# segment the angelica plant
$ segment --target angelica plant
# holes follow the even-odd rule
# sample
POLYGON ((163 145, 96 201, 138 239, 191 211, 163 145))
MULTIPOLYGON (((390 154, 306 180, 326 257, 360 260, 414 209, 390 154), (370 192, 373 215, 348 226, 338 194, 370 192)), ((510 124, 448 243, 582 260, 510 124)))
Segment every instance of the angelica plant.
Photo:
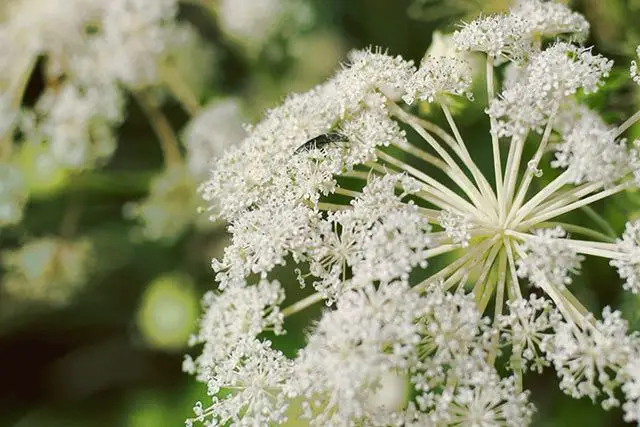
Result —
POLYGON ((567 214, 640 185, 638 143, 628 143, 623 135, 640 117, 639 112, 618 126, 606 124, 598 113, 580 104, 578 95, 595 93, 608 77, 613 62, 580 44, 589 30, 586 19, 559 3, 523 0, 508 13, 483 17, 465 25, 452 36, 458 50, 485 54, 486 106, 493 170, 483 170, 468 151, 474 135, 463 135, 446 101, 453 96, 472 98, 472 69, 461 57, 427 57, 418 65, 379 49, 353 51, 344 67, 329 80, 306 93, 291 95, 252 129, 242 143, 226 150, 201 188, 213 219, 226 219, 232 239, 222 258, 212 261, 219 290, 206 297, 201 329, 192 342, 204 344, 200 356, 185 359, 185 369, 207 384, 211 402, 198 402, 188 426, 199 420, 208 425, 262 425, 283 423, 295 416, 316 425, 527 425, 533 412, 526 388, 526 372, 552 367, 558 375, 560 389, 576 398, 589 397, 607 409, 619 405, 622 390, 626 420, 638 420, 637 356, 640 343, 619 312, 607 307, 602 313, 591 313, 572 292, 582 262, 589 257, 605 258, 618 271, 625 289, 637 294, 640 274, 640 224, 629 220, 623 237, 616 239, 606 230, 574 224, 567 214), (285 318, 322 301, 329 305, 310 332, 307 345, 289 360, 264 335, 284 333, 285 318), (372 403, 383 379, 390 374, 405 378, 414 392, 401 408, 372 403), (314 293, 299 301, 289 301, 276 278, 276 266, 295 263, 300 285, 313 287, 314 293), (444 128, 414 112, 417 101, 440 108, 447 124, 444 128), (307 141, 328 133, 341 135, 325 144, 306 145, 307 141), (510 68, 508 81, 500 88, 498 76, 502 66, 510 68), (559 171, 542 183, 544 163, 559 171), (508 359, 506 376, 498 361, 508 359))

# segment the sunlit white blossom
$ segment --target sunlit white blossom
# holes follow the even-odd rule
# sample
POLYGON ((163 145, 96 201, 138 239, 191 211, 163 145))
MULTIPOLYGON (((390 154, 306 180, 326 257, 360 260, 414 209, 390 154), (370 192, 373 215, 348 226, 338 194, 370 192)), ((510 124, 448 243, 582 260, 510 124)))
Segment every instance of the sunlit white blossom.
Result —
POLYGON ((406 287, 399 284, 391 284, 376 291, 370 287, 345 293, 338 303, 335 311, 327 312, 315 328, 306 347, 300 353, 295 361, 293 375, 288 386, 290 396, 302 396, 308 401, 304 416, 312 419, 315 425, 340 424, 349 419, 365 419, 367 399, 377 391, 379 383, 388 373, 396 371, 402 372, 408 370, 408 359, 419 340, 415 319, 419 312, 419 301, 406 291, 406 287), (394 344, 387 348, 388 343, 394 344))
POLYGON ((469 90, 472 82, 471 77, 471 66, 463 60, 451 57, 426 57, 422 61, 419 69, 407 83, 406 88, 407 93, 402 99, 410 105, 416 98, 424 101, 433 102, 439 94, 448 94, 472 96, 469 90))
POLYGON ((192 426, 194 421, 203 421, 215 425, 219 423, 234 425, 268 425, 272 423, 281 423, 286 420, 285 414, 287 403, 284 394, 278 391, 291 374, 291 362, 280 352, 271 348, 269 341, 250 340, 241 347, 229 348, 225 360, 211 366, 207 379, 208 394, 212 397, 212 405, 206 406, 199 401, 193 407, 195 417, 186 421, 187 426, 192 426), (217 394, 223 390, 229 390, 228 395, 218 399, 217 394))
POLYGON ((503 56, 508 58, 519 59, 526 55, 530 50, 531 40, 526 36, 530 30, 529 23, 524 17, 513 14, 496 15, 480 18, 464 25, 463 29, 454 33, 454 42, 460 50, 484 52, 495 59, 503 56))

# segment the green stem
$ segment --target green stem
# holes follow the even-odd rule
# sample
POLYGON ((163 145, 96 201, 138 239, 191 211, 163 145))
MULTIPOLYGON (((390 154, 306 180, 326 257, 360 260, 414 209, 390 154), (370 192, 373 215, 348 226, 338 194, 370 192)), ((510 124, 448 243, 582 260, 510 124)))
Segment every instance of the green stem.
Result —
POLYGON ((295 303, 289 306, 282 310, 283 317, 287 317, 291 315, 299 312, 324 299, 324 297, 319 293, 314 293, 295 303))
POLYGON ((592 237, 599 240, 610 243, 615 243, 615 238, 612 238, 609 236, 589 228, 567 223, 561 222, 549 221, 551 222, 543 222, 535 225, 534 228, 549 228, 558 226, 562 227, 565 231, 580 234, 586 236, 592 237))
POLYGON ((174 66, 170 64, 165 64, 161 70, 164 81, 169 89, 185 110, 189 113, 192 118, 200 112, 201 108, 200 102, 187 83, 180 74, 176 70, 174 66))
POLYGON ((590 219, 600 226, 608 235, 611 238, 615 241, 617 234, 606 219, 605 219, 595 211, 592 207, 588 206, 582 206, 580 209, 588 215, 590 219))
POLYGON ((149 122, 158 138, 162 150, 165 163, 167 167, 172 167, 180 165, 182 161, 182 156, 179 147, 179 143, 175 134, 172 126, 166 117, 150 98, 148 95, 141 93, 134 93, 135 97, 149 121, 149 122))
MULTIPOLYGON (((9 108, 13 111, 17 111, 20 107, 25 91, 34 68, 37 62, 37 58, 33 56, 27 56, 19 68, 21 71, 11 83, 5 95, 9 95, 9 108)), ((16 119, 6 130, 4 134, 0 134, 0 161, 7 160, 11 157, 13 150, 13 135, 16 124, 16 119)))

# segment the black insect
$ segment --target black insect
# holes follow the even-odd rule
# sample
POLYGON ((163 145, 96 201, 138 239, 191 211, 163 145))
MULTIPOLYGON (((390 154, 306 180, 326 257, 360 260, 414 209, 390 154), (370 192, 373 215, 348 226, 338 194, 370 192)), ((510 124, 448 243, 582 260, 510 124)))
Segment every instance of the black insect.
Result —
POLYGON ((348 138, 344 135, 336 132, 329 132, 315 137, 306 142, 295 150, 294 154, 297 154, 324 147, 330 144, 334 144, 340 142, 347 142, 348 138))

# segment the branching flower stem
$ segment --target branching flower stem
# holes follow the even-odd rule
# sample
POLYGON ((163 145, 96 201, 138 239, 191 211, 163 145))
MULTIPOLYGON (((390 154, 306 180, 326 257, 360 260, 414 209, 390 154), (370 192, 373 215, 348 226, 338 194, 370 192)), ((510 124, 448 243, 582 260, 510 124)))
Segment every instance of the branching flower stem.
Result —
MULTIPOLYGON (((464 190, 466 194, 472 201, 477 208, 489 208, 492 206, 487 203, 477 189, 469 180, 459 166, 443 147, 418 123, 414 120, 412 116, 396 106, 392 105, 391 109, 394 115, 408 124, 438 153, 451 169, 452 177, 460 187, 464 190)), ((465 156, 461 155, 462 160, 464 161, 465 156)), ((475 168, 470 169, 473 172, 475 168)), ((468 158, 469 162, 472 159, 468 158)), ((461 145, 464 146, 463 142, 461 145)))
POLYGON ((537 173, 537 168, 548 144, 552 129, 553 119, 559 106, 556 105, 546 126, 542 139, 536 152, 532 160, 527 165, 527 169, 525 175, 509 213, 505 222, 509 225, 511 220, 521 207, 525 197, 533 178, 537 173))
POLYGON ((461 158, 472 174, 476 183, 479 187, 482 194, 485 199, 490 201, 495 204, 497 199, 490 185, 475 163, 473 162, 451 113, 445 102, 441 102, 441 107, 457 141, 456 152, 461 158))
POLYGON ((193 92, 180 73, 178 72, 173 64, 164 64, 161 70, 164 81, 168 88, 184 109, 191 117, 197 116, 201 110, 201 106, 196 96, 193 92))
POLYGON ((174 132, 173 128, 166 117, 147 95, 142 93, 137 93, 135 96, 137 100, 158 138, 165 162, 168 168, 179 165, 182 161, 182 156, 179 148, 179 144, 174 132))
POLYGON ((623 134, 623 133, 639 120, 640 120, 640 110, 634 114, 626 120, 626 121, 616 128, 613 134, 616 138, 623 134))
MULTIPOLYGON (((26 55, 22 57, 23 62, 17 67, 20 70, 7 89, 7 93, 10 94, 10 108, 17 111, 22 101, 28 83, 38 58, 31 55, 26 55)), ((4 134, 0 134, 0 161, 10 158, 13 151, 13 134, 16 124, 17 124, 15 119, 10 127, 6 128, 4 134)))
POLYGON ((632 181, 626 181, 611 188, 598 193, 581 200, 569 204, 559 208, 543 210, 532 218, 521 223, 520 226, 526 228, 534 225, 539 222, 545 221, 590 204, 630 188, 632 185, 632 181))
POLYGON ((324 299, 324 296, 319 293, 314 293, 300 300, 295 303, 290 305, 282 310, 283 317, 287 317, 306 309, 307 308, 324 299))
MULTIPOLYGON (((505 204, 503 192, 504 191, 503 184, 502 168, 499 141, 497 133, 497 126, 495 118, 490 117, 490 132, 492 143, 492 148, 494 167, 494 171, 498 205, 504 208, 505 204)), ((494 68, 493 59, 488 55, 486 65, 487 98, 489 103, 495 96, 494 81, 494 68)), ((499 219, 501 223, 505 213, 503 208, 499 213, 499 219)))

